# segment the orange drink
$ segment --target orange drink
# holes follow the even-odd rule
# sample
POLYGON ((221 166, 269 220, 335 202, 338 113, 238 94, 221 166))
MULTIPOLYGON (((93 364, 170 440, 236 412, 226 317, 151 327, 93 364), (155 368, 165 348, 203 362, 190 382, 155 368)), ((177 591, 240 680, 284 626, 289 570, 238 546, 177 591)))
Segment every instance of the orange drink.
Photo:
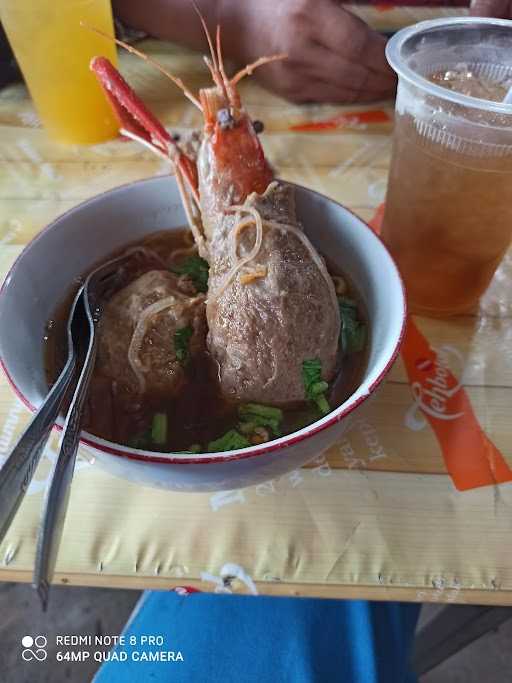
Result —
POLYGON ((96 55, 104 55, 116 64, 116 50, 114 44, 80 25, 82 21, 113 36, 113 22, 110 0, 4 0, 0 0, 0 17, 42 122, 53 139, 68 143, 95 143, 114 137, 119 129, 94 75, 89 70, 90 59, 96 55))

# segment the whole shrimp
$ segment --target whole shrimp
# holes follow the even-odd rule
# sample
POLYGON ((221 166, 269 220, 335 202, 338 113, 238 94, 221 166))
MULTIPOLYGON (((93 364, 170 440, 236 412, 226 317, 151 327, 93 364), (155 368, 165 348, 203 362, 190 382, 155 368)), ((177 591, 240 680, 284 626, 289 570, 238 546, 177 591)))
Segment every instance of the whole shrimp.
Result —
MULTIPOLYGON (((241 103, 237 84, 256 68, 284 56, 263 57, 229 78, 226 74, 222 56, 220 30, 217 26, 216 48, 201 17, 210 48, 210 57, 204 57, 213 79, 212 87, 201 89, 197 98, 173 75, 165 72, 203 114, 204 124, 197 159, 184 152, 105 58, 95 57, 90 66, 98 77, 120 121, 122 134, 137 140, 173 163, 188 220, 201 256, 207 260, 210 266, 207 304, 208 350, 217 362, 221 392, 228 399, 281 405, 301 402, 307 399, 303 368, 306 361, 320 362, 322 379, 330 381, 335 371, 340 324, 340 316, 334 287, 323 260, 305 235, 295 213, 293 186, 275 179, 251 120, 241 103)), ((121 45, 152 62, 132 47, 121 45)))

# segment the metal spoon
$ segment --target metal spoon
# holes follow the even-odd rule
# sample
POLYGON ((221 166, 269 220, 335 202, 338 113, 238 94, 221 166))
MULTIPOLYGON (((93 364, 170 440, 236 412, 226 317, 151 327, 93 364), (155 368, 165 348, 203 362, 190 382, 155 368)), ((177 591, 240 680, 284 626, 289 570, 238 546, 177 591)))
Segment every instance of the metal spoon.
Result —
POLYGON ((81 297, 81 290, 76 296, 72 305, 67 328, 68 356, 63 369, 40 408, 23 433, 0 471, 0 543, 1 543, 24 496, 48 439, 52 428, 58 416, 64 396, 73 378, 76 365, 76 355, 75 346, 76 334, 75 313, 81 297))
POLYGON ((130 253, 106 263, 88 276, 78 298, 73 323, 80 331, 77 336, 76 343, 78 355, 84 356, 83 364, 67 414, 58 457, 54 465, 44 503, 42 523, 38 534, 35 566, 33 578, 33 586, 40 596, 43 612, 47 608, 50 582, 53 575, 57 553, 60 543, 69 497, 69 491, 74 469, 81 431, 82 414, 87 391, 94 367, 97 347, 96 327, 101 315, 101 305, 107 294, 117 287, 123 275, 123 264, 134 257, 130 253))

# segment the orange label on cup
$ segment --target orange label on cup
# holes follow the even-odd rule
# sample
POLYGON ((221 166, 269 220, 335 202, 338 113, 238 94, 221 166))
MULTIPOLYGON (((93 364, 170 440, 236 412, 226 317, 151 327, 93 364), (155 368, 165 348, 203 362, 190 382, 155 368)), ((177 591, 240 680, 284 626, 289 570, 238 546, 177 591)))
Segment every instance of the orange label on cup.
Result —
MULTIPOLYGON (((421 410, 434 432, 440 445, 447 470, 458 490, 464 490, 511 481, 512 471, 500 452, 483 431, 475 415, 468 396, 463 387, 447 366, 428 342, 411 318, 409 317, 401 353, 416 404, 421 410)), ((369 225, 379 234, 385 206, 381 203, 369 225)))
POLYGON ((375 213, 371 220, 369 221, 369 225, 376 234, 380 235, 381 231, 382 222, 383 222, 385 208, 385 204, 381 203, 377 208, 375 213))

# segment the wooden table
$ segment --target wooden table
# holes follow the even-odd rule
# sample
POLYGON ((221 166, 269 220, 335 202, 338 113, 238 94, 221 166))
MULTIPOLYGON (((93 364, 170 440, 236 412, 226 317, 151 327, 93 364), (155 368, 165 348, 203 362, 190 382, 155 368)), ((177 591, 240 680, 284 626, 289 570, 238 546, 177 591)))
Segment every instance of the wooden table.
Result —
MULTIPOLYGON (((512 605, 512 487, 509 483, 458 491, 447 472, 437 436, 419 407, 414 402, 405 365, 399 360, 381 392, 344 440, 307 467, 283 478, 250 489, 212 494, 182 494, 144 488, 105 474, 85 451, 81 451, 55 576, 57 582, 82 585, 156 588, 189 585, 206 590, 292 595, 512 605)), ((24 87, 14 86, 0 92, 0 274, 2 278, 22 247, 48 222, 68 208, 104 190, 134 180, 168 172, 167 165, 131 143, 118 141, 86 148, 58 146, 45 138, 24 87)), ((241 91, 253 117, 265 121, 264 148, 280 175, 334 197, 367 220, 372 219, 385 194, 393 110, 392 101, 368 107, 295 107, 265 92, 248 79, 241 91), (331 122, 317 130, 296 129, 311 121, 331 122), (367 123, 362 111, 379 111, 378 121, 367 123)), ((512 336, 511 258, 507 259, 484 300, 480 314, 447 321, 415 320, 420 332, 447 360, 481 426, 503 455, 504 463, 512 464, 512 356, 509 349, 512 336)), ((0 550, 0 581, 29 581, 34 560, 34 544, 43 490, 57 448, 56 436, 47 449, 24 502, 0 550)), ((162 76, 130 55, 121 55, 122 71, 166 126, 177 129, 200 125, 195 111, 162 76)), ((198 55, 149 40, 143 47, 196 89, 208 80, 198 55)), ((29 417, 2 377, 0 381, 0 463, 29 417)), ((425 11, 383 9, 368 17, 382 29, 427 15, 425 11)))

